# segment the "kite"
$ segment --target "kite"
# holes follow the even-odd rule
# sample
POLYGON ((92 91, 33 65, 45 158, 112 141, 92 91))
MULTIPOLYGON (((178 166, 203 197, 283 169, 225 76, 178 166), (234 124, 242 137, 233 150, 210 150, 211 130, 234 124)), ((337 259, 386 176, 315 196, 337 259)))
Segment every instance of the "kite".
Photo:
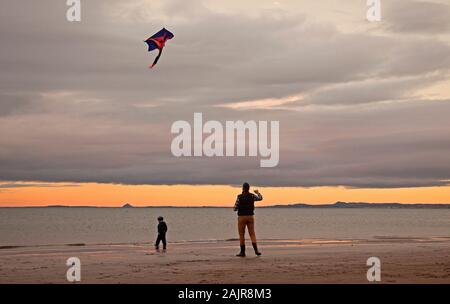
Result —
POLYGON ((149 52, 154 50, 158 48, 159 52, 153 63, 149 68, 153 68, 157 63, 162 53, 162 51, 167 40, 172 39, 174 36, 171 32, 164 28, 146 40, 145 41, 148 45, 148 50, 149 52))

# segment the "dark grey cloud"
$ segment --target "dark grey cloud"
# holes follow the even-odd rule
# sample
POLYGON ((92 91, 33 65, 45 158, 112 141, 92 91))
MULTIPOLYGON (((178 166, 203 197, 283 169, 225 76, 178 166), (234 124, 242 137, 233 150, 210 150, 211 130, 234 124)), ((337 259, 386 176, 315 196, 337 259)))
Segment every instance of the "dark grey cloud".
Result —
POLYGON ((77 187, 80 185, 78 184, 60 184, 48 183, 50 184, 42 183, 0 183, 0 189, 4 189, 23 188, 30 187, 47 188, 51 188, 70 187, 77 187))
POLYGON ((138 184, 237 184, 244 178, 255 184, 281 186, 345 185, 351 187, 399 187, 441 185, 450 178, 449 100, 422 100, 417 92, 440 81, 447 81, 450 64, 449 44, 442 40, 429 37, 383 35, 372 33, 341 33, 333 25, 310 22, 314 16, 265 11, 255 16, 219 13, 210 10, 199 1, 169 1, 154 7, 154 14, 146 14, 139 1, 128 7, 123 1, 85 1, 81 24, 65 22, 65 2, 46 1, 30 2, 7 0, 3 5, 9 9, 0 11, 0 34, 5 42, 0 49, 0 179, 14 181, 108 182, 138 184), (280 165, 271 169, 259 169, 259 160, 251 158, 174 158, 170 151, 170 125, 177 120, 192 120, 194 111, 203 113, 205 120, 280 120, 280 165), (164 25, 175 33, 155 70, 146 69, 156 54, 147 53, 143 40, 164 25), (299 101, 283 107, 237 110, 217 106, 240 102, 302 95, 299 101))
POLYGON ((17 113, 28 106, 29 106, 29 101, 25 98, 18 96, 13 96, 6 94, 1 94, 0 97, 1 102, 0 111, 0 117, 9 115, 17 113))
POLYGON ((395 32, 408 33, 437 34, 448 34, 450 31, 450 4, 445 1, 432 2, 420 1, 414 1, 394 0, 383 3, 383 19, 388 22, 388 29, 395 32))

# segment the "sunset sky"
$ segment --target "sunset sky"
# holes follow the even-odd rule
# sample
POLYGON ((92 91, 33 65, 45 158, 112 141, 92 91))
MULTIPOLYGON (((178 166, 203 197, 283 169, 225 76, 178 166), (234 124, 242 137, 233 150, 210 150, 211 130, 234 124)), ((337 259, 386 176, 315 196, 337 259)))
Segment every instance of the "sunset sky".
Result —
POLYGON ((262 204, 309 203, 316 204, 346 201, 420 203, 450 203, 450 6, 447 0, 382 0, 382 19, 379 23, 366 21, 366 0, 307 1, 303 0, 258 1, 146 0, 125 1, 113 0, 82 1, 82 22, 67 22, 65 1, 25 1, 3 0, 0 12, 0 33, 2 40, 0 55, 0 206, 60 205, 88 205, 119 206, 125 203, 136 205, 232 205, 243 181, 258 186, 265 198, 262 204), (280 121, 280 161, 276 168, 260 168, 258 157, 174 157, 171 152, 171 124, 178 120, 193 121, 193 112, 202 112, 205 120, 280 121), (164 26, 174 33, 155 69, 147 69, 157 54, 148 52, 144 40, 164 26))
MULTIPOLYGON (((34 206, 57 205, 88 205, 117 207, 129 203, 135 206, 233 206, 237 195, 240 191, 240 187, 204 185, 176 185, 172 186, 152 185, 126 185, 89 183, 78 184, 56 183, 52 184, 26 183, 16 183, 14 184, 0 184, 0 196, 2 200, 1 206, 34 206)), ((389 189, 370 189, 360 188, 348 189, 341 187, 314 187, 310 188, 292 187, 257 187, 264 197, 263 201, 257 205, 267 205, 297 203, 322 204, 333 203, 337 201, 358 202, 391 202, 414 203, 450 203, 449 193, 450 187, 393 188, 389 189)))

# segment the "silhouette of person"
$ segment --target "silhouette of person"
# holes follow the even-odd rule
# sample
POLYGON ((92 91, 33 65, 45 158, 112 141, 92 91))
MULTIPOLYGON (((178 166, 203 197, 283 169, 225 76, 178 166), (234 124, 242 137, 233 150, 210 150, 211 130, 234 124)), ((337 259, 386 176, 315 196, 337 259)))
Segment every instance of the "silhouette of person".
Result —
POLYGON ((254 205, 255 201, 261 201, 263 198, 259 191, 255 189, 255 194, 249 192, 251 186, 247 183, 244 183, 242 189, 242 193, 238 195, 235 204, 234 209, 238 214, 238 228, 240 243, 240 252, 236 255, 240 257, 245 257, 245 231, 247 226, 254 250, 256 255, 260 256, 261 254, 258 249, 255 231, 254 209, 254 205))
POLYGON ((158 250, 159 250, 159 245, 162 240, 163 246, 163 250, 165 251, 167 247, 166 237, 166 233, 168 229, 167 225, 164 221, 164 218, 161 216, 158 217, 158 222, 159 222, 157 227, 158 233, 157 239, 155 243, 155 249, 158 250))

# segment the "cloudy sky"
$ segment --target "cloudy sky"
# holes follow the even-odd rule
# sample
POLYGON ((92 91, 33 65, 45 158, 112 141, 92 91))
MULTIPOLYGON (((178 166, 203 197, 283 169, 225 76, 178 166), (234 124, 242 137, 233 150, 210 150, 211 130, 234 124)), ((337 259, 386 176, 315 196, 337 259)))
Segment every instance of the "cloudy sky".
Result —
MULTIPOLYGON (((135 185, 207 185, 234 186, 246 181, 264 187, 342 187, 349 189, 447 189, 450 179, 450 7, 447 0, 420 1, 402 0, 382 1, 382 22, 366 21, 366 0, 328 1, 279 0, 224 1, 140 0, 131 1, 101 0, 82 1, 81 23, 67 22, 65 1, 46 0, 34 1, 2 0, 0 14, 0 174, 0 203, 32 200, 24 196, 16 200, 13 194, 31 183, 36 188, 56 189, 61 185, 74 190, 85 183, 135 185), (280 162, 276 168, 259 168, 259 158, 175 158, 170 151, 172 122, 179 120, 192 121, 194 112, 202 112, 204 120, 280 120, 280 162), (147 69, 156 54, 146 52, 145 38, 166 26, 176 37, 167 43, 163 56, 154 70, 147 69)), ((448 196, 439 199, 450 201, 448 196)))

